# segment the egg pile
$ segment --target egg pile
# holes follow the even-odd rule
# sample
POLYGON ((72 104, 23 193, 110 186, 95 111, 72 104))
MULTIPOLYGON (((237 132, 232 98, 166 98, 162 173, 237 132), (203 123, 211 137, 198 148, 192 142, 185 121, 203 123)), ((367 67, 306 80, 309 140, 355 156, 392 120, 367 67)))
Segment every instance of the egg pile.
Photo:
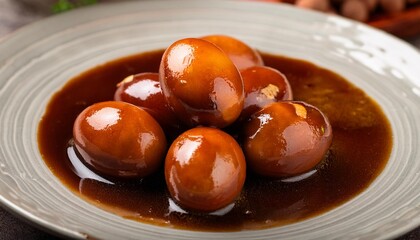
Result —
POLYGON ((315 107, 303 102, 294 101, 291 87, 286 77, 278 70, 265 66, 259 53, 238 39, 223 35, 212 35, 199 38, 187 38, 176 41, 164 51, 158 73, 140 73, 126 78, 118 84, 113 101, 96 103, 83 110, 74 122, 73 135, 75 148, 87 166, 102 175, 124 179, 143 178, 155 173, 163 166, 167 188, 173 200, 183 208, 199 212, 211 212, 225 207, 234 202, 242 190, 246 177, 247 169, 268 178, 280 178, 298 175, 313 169, 325 157, 332 140, 332 129, 326 116, 315 107))

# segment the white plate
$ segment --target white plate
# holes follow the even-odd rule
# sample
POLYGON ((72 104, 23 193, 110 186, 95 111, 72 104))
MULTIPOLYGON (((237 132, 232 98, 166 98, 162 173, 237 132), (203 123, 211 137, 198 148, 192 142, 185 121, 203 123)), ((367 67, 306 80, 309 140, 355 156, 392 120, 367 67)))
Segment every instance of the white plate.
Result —
POLYGON ((72 238, 119 239, 189 239, 198 237, 202 239, 358 239, 391 238, 420 225, 420 134, 420 54, 407 44, 393 37, 360 24, 337 17, 324 15, 277 4, 249 2, 214 1, 142 1, 97 6, 74 11, 43 20, 20 30, 0 41, 0 203, 29 220, 51 230, 72 238), (116 58, 139 52, 163 48, 178 38, 206 35, 212 33, 228 34, 239 38, 262 51, 305 59, 339 73, 361 88, 381 105, 392 126, 394 142, 390 160, 382 174, 360 195, 341 206, 320 216, 294 224, 265 230, 224 233, 200 232, 171 229, 131 221, 104 211, 82 200, 62 185, 46 166, 38 150, 37 141, 37 127, 50 97, 70 78, 92 67, 116 58))

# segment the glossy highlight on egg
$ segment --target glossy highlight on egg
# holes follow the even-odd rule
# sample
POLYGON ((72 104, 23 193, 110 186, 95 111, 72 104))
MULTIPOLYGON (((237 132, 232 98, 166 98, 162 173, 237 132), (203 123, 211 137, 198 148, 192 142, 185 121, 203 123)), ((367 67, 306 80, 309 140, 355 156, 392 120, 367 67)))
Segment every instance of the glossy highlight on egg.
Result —
MULTIPOLYGON (((293 100, 292 88, 286 76, 278 70, 264 65, 258 52, 237 39, 222 35, 210 35, 200 38, 185 38, 174 42, 161 55, 158 72, 142 72, 125 77, 116 86, 113 101, 95 103, 82 111, 74 123, 72 144, 69 148, 73 162, 84 164, 105 184, 132 179, 149 182, 162 178, 170 206, 169 213, 200 215, 206 216, 227 215, 239 210, 235 208, 242 196, 248 169, 263 180, 267 177, 286 182, 308 178, 317 172, 315 168, 327 155, 332 139, 332 129, 326 116, 315 107, 306 103, 293 100), (166 137, 171 143, 168 149, 166 137)), ((75 173, 85 177, 86 170, 75 173)))
POLYGON ((163 131, 157 122, 145 111, 133 105, 123 102, 110 101, 108 102, 102 102, 91 105, 79 114, 75 121, 73 129, 74 144, 77 151, 88 166, 101 173, 106 175, 125 178, 140 177, 145 177, 155 172, 162 163, 166 148, 166 139, 163 131))
POLYGON ((205 40, 193 38, 182 39, 177 41, 167 48, 163 54, 159 72, 159 76, 162 89, 167 102, 172 110, 183 123, 191 127, 200 125, 218 127, 220 128, 225 127, 234 122, 240 114, 243 106, 244 98, 244 94, 242 78, 238 70, 229 58, 223 51, 213 44, 205 40))
POLYGON ((165 160, 165 177, 168 188, 172 198, 182 206, 188 209, 199 211, 209 212, 218 210, 232 203, 240 193, 244 185, 246 173, 246 165, 243 153, 239 145, 231 136, 220 130, 212 128, 198 127, 187 131, 182 134, 172 143, 165 160))
POLYGON ((286 177, 300 174, 308 171, 320 163, 325 156, 331 144, 333 135, 331 126, 328 120, 323 113, 313 106, 302 102, 277 102, 269 105, 252 115, 251 119, 244 125, 244 150, 248 166, 254 171, 259 174, 270 177, 286 177))
POLYGON ((264 66, 253 66, 241 71, 241 75, 243 79, 245 95, 244 106, 240 118, 245 120, 258 110, 271 103, 280 101, 293 100, 293 95, 291 87, 285 75, 275 69, 264 66))
POLYGON ((142 108, 152 116, 162 127, 165 131, 169 131, 180 128, 180 125, 178 120, 167 103, 164 96, 160 85, 158 73, 146 72, 133 75, 127 77, 117 85, 117 89, 114 95, 114 100, 130 103, 142 108))

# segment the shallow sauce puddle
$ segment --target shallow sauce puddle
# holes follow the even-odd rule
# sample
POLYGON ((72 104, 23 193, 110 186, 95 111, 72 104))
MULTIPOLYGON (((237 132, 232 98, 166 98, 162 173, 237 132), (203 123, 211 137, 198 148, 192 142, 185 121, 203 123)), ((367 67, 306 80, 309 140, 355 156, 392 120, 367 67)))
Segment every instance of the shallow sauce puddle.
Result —
POLYGON ((142 72, 157 72, 163 51, 154 51, 112 61, 87 71, 72 79, 59 91, 53 96, 39 125, 38 138, 41 154, 52 172, 69 188, 83 198, 95 205, 126 218, 159 225, 196 230, 225 231, 235 231, 245 229, 258 229, 288 224, 316 216, 342 204, 362 192, 382 171, 389 157, 392 145, 392 139, 390 126, 380 107, 360 90, 338 75, 328 70, 316 66, 308 62, 277 56, 262 54, 265 65, 276 68, 286 75, 292 87, 294 99, 304 101, 317 107, 327 115, 333 128, 333 143, 324 162, 301 179, 295 178, 273 180, 261 178, 248 171, 244 189, 231 210, 224 214, 203 215, 186 213, 171 201, 166 188, 163 170, 149 178, 134 181, 102 180, 97 176, 80 173, 81 169, 75 166, 78 162, 77 158, 70 158, 72 151, 71 144, 73 123, 78 114, 86 107, 97 102, 112 100, 118 82, 130 75, 142 72))

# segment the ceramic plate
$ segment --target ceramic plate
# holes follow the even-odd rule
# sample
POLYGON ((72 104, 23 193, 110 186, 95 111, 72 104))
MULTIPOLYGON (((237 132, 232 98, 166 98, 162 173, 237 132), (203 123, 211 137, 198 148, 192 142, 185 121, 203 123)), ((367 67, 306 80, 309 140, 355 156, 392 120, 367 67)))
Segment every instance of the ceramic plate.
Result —
POLYGON ((0 204, 34 223, 68 237, 76 238, 113 239, 281 239, 370 239, 395 237, 420 225, 420 110, 420 53, 407 44, 393 37, 360 24, 340 18, 297 9, 286 5, 251 2, 215 1, 135 1, 115 4, 101 5, 74 11, 43 20, 18 31, 0 41, 0 204), (135 53, 164 48, 174 41, 183 37, 200 36, 213 33, 229 34, 246 42, 261 51, 308 60, 339 73, 364 91, 379 103, 391 123, 394 143, 390 159, 381 175, 362 193, 343 205, 317 217, 290 225, 262 230, 221 233, 179 230, 150 225, 128 220, 102 210, 82 200, 65 187, 44 163, 37 146, 37 126, 51 96, 72 77, 88 69, 110 60, 135 53))

